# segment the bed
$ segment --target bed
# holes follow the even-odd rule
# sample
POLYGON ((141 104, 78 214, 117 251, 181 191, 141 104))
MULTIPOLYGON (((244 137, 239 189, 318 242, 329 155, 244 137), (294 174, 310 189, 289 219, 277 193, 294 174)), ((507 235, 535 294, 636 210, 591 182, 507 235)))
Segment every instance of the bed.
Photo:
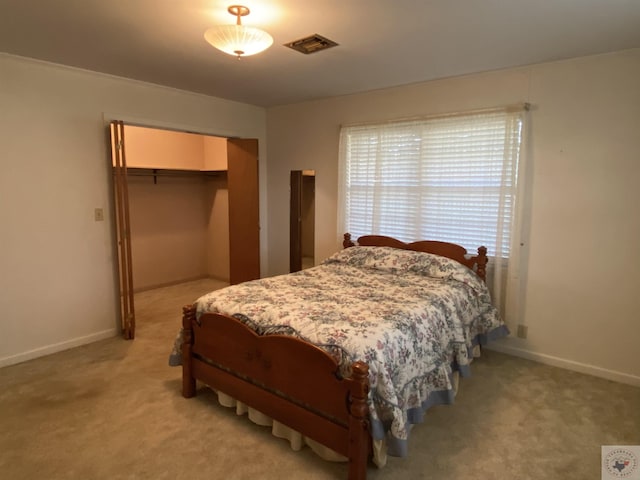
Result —
POLYGON ((509 333, 492 304, 485 284, 487 253, 483 246, 471 257, 462 246, 444 242, 425 241, 406 243, 386 236, 362 236, 355 242, 345 233, 344 248, 318 266, 295 273, 252 281, 209 293, 183 309, 183 322, 169 363, 182 365, 182 395, 187 398, 196 395, 196 379, 348 458, 348 479, 365 479, 369 457, 384 442, 392 455, 404 456, 411 426, 420 422, 429 405, 453 402, 454 374, 468 375, 474 348, 509 333))

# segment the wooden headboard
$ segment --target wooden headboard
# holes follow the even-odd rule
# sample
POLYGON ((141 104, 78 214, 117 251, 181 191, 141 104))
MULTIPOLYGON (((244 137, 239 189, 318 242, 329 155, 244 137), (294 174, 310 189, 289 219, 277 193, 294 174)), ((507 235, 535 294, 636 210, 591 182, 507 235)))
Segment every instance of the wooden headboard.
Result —
POLYGON ((391 237, 378 235, 368 235, 362 236, 357 239, 357 243, 352 241, 350 233, 344 233, 343 247, 348 248, 356 245, 361 246, 384 246, 408 250, 430 253, 450 258, 457 261, 471 269, 484 281, 486 281, 486 266, 488 259, 486 255, 487 251, 486 247, 480 245, 477 256, 468 256, 467 250, 463 247, 454 243, 426 240, 407 243, 391 237))

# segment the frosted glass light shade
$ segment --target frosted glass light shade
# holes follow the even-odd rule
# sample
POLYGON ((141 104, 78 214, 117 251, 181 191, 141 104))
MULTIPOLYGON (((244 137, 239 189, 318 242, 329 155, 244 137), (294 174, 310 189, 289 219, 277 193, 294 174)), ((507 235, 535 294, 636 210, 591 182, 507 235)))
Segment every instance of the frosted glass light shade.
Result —
POLYGON ((205 32, 204 36, 207 42, 216 48, 228 54, 239 57, 253 55, 261 52, 270 47, 273 43, 273 38, 266 32, 257 28, 243 25, 222 25, 211 28, 205 32))

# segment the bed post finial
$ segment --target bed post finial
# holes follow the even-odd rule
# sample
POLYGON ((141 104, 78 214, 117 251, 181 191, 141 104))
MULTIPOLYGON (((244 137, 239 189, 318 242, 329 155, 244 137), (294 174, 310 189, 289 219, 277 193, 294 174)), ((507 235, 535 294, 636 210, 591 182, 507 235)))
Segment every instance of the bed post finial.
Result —
POLYGON ((187 305, 183 307, 183 332, 182 355, 183 382, 182 389, 182 393, 183 397, 188 398, 195 396, 196 382, 192 372, 192 365, 193 325, 196 319, 196 304, 192 305, 187 305))
POLYGON ((478 254, 476 262, 477 264, 477 274, 482 280, 486 282, 486 266, 488 262, 487 253, 487 248, 481 245, 478 249, 478 254))
POLYGON ((349 233, 344 233, 343 248, 348 248, 354 246, 355 246, 355 244, 351 239, 351 234, 349 233))

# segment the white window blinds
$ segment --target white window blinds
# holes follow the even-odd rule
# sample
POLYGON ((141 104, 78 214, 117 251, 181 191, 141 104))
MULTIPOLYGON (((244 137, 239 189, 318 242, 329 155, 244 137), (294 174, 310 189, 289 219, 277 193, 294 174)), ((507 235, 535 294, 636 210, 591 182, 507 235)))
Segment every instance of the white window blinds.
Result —
POLYGON ((511 228, 515 206, 519 154, 522 134, 522 112, 494 111, 488 112, 370 125, 342 127, 340 142, 341 231, 351 233, 354 238, 367 234, 389 235, 404 241, 427 239, 458 243, 474 253, 479 245, 487 246, 490 255, 508 258, 511 245, 511 228))

